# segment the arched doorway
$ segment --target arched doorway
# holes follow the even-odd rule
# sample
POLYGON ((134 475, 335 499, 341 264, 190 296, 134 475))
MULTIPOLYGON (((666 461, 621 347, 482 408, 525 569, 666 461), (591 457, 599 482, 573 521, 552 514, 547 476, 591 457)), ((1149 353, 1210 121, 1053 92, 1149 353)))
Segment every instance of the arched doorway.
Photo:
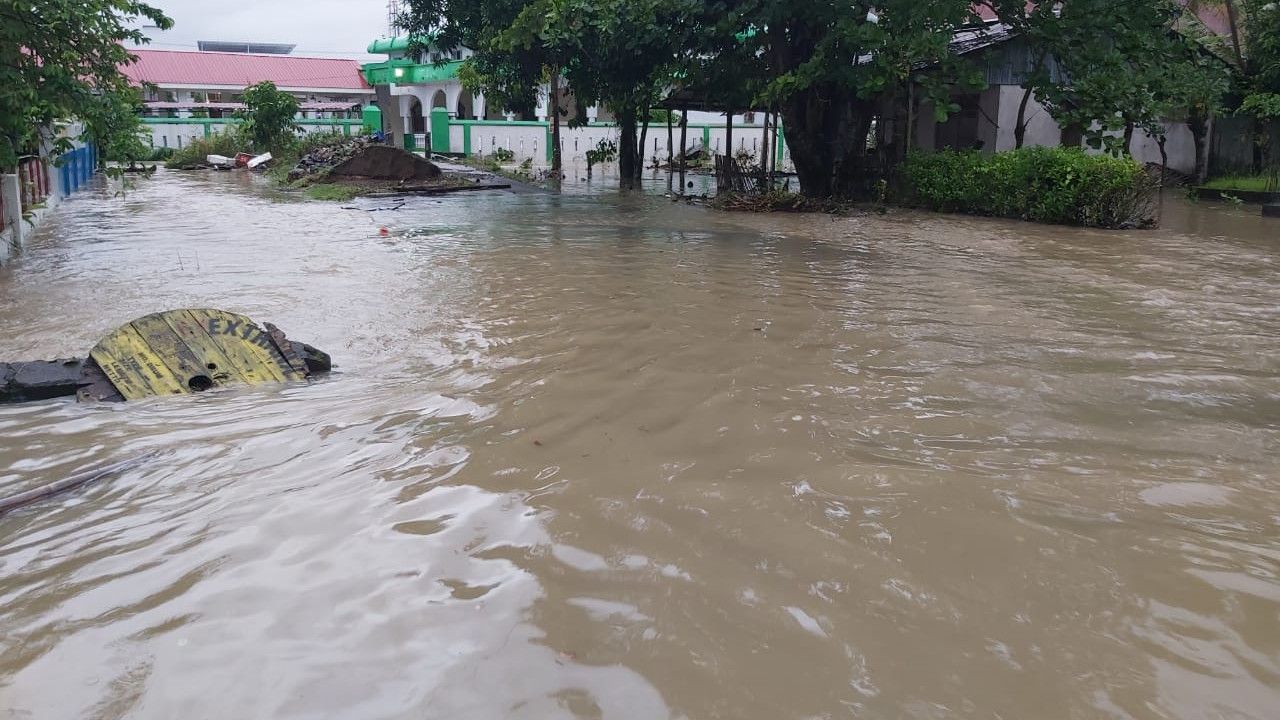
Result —
POLYGON ((410 117, 412 132, 416 134, 426 132, 426 123, 422 108, 421 102, 415 98, 410 107, 410 117))
POLYGON ((431 108, 445 108, 447 111, 447 100, 444 90, 438 90, 433 94, 431 108))
POLYGON ((472 106, 473 102, 468 93, 463 92, 459 96, 457 103, 456 116, 459 119, 471 119, 473 115, 472 106))

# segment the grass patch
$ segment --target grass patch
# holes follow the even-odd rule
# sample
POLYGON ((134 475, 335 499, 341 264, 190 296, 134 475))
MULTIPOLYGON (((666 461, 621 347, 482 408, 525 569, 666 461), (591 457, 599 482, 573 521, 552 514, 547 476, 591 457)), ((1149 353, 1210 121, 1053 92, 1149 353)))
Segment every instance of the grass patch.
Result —
POLYGON ((1264 175, 1257 176, 1226 176, 1212 179, 1206 182, 1203 187, 1216 190, 1236 190, 1258 192, 1269 192, 1276 191, 1276 187, 1271 184, 1271 177, 1264 175))
POLYGON ((366 188, 340 184, 314 184, 305 188, 305 195, 310 199, 322 201, 346 201, 366 193, 366 188))

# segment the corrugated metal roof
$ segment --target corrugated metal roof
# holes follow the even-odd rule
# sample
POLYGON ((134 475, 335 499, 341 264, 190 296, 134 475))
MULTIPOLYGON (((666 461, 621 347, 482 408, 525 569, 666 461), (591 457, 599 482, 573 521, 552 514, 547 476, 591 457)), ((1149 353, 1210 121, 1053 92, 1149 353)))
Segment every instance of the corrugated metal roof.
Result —
POLYGON ((159 85, 229 86, 244 87, 263 81, 271 81, 281 88, 318 88, 337 91, 370 90, 360 71, 360 64, 354 60, 342 59, 235 53, 130 49, 139 60, 122 68, 123 73, 136 85, 145 82, 159 85))

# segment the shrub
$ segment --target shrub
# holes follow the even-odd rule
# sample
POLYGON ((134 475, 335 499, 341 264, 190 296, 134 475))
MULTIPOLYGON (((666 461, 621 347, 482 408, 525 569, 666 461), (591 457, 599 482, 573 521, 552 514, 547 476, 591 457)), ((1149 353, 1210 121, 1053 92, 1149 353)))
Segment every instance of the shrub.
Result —
POLYGON ((207 165, 206 155, 215 154, 231 157, 248 149, 252 145, 240 125, 235 125, 204 138, 195 139, 183 148, 173 150, 172 154, 166 162, 166 167, 176 169, 190 169, 207 165))
POLYGON ((1104 155, 1089 155, 1078 149, 1036 147, 988 155, 975 151, 912 152, 900 169, 890 197, 899 203, 944 212, 955 212, 1029 220, 1037 222, 1110 228, 1152 225, 1156 184, 1136 161, 1104 155))
POLYGON ((297 100, 291 94, 281 91, 271 81, 262 81, 245 89, 243 97, 246 108, 236 114, 243 119, 246 131, 253 140, 254 148, 260 152, 280 153, 288 149, 296 139, 299 128, 295 120, 300 107, 297 100))

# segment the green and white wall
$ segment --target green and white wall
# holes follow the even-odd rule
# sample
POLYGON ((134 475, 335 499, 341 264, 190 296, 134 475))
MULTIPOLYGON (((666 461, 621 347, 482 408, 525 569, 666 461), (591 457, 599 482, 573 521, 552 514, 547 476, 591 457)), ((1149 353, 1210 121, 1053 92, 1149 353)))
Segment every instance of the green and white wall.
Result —
MULTIPOLYGON (((143 117, 142 122, 151 132, 151 146, 156 147, 182 148, 195 139, 207 137, 241 121, 234 118, 177 118, 143 117)), ((310 118, 297 121, 304 133, 337 131, 349 135, 355 135, 365 132, 362 119, 322 119, 310 118)))

